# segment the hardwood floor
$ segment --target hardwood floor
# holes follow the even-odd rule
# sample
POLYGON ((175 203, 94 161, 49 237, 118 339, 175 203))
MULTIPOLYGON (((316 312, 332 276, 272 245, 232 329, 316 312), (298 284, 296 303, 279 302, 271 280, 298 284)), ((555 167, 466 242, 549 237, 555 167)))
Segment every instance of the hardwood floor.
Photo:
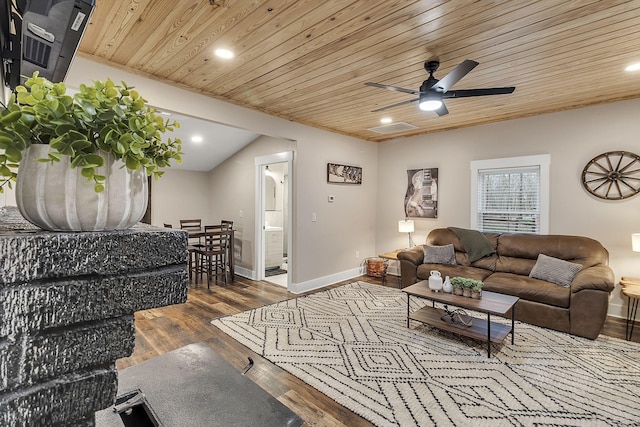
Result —
MULTIPOLYGON (((236 280, 226 287, 212 285, 208 291, 206 284, 190 285, 187 303, 138 312, 135 316, 136 335, 135 348, 132 356, 116 361, 117 368, 122 369, 192 343, 203 342, 223 356, 226 360, 240 371, 247 365, 247 357, 252 357, 255 362, 254 367, 247 373, 248 377, 307 421, 305 426, 372 426, 372 424, 248 349, 212 325, 209 321, 220 316, 230 315, 280 301, 301 296, 287 292, 285 288, 265 282, 256 282, 236 276, 236 280)), ((625 319, 608 318, 601 333, 623 339, 625 335, 625 319)), ((334 284, 333 287, 359 280, 379 284, 382 280, 365 276, 334 284)), ((392 276, 385 286, 397 287, 397 279, 392 276)), ((640 342, 640 332, 634 332, 633 341, 640 342)))

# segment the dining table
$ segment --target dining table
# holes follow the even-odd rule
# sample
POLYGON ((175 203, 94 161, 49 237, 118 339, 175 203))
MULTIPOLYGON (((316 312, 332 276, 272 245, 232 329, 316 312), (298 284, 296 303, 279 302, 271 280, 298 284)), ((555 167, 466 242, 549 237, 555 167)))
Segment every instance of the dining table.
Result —
MULTIPOLYGON (((235 259, 234 255, 235 251, 235 230, 231 229, 227 229, 225 230, 216 230, 216 233, 223 233, 227 234, 228 241, 226 257, 227 257, 230 276, 231 282, 233 282, 235 278, 235 259)), ((188 235, 189 239, 201 238, 205 237, 206 233, 204 230, 188 230, 188 235)))

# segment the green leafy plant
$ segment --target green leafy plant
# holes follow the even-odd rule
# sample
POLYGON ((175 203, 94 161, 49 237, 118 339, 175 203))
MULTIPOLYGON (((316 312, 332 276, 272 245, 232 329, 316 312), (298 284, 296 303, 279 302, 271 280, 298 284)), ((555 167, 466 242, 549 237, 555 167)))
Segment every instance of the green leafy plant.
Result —
POLYGON ((483 282, 479 281, 475 281, 477 282, 472 285, 471 290, 474 292, 480 292, 483 287, 483 282))
POLYGON ((450 281, 453 287, 457 287, 469 289, 474 290, 479 290, 483 287, 483 282, 475 279, 460 277, 454 277, 450 279, 450 281))
POLYGON ((159 169, 170 166, 170 160, 181 163, 181 142, 179 138, 162 140, 162 134, 180 127, 179 123, 165 119, 141 97, 139 93, 125 83, 118 85, 109 79, 105 81, 94 81, 92 85, 81 85, 79 92, 71 96, 66 94, 65 83, 53 83, 35 73, 23 85, 17 86, 6 105, 2 104, 0 112, 0 150, 4 151, 0 156, 0 193, 5 185, 11 186, 17 176, 17 169, 23 153, 31 144, 49 144, 52 149, 48 157, 40 160, 46 162, 57 162, 65 155, 71 158, 71 167, 79 167, 83 176, 94 183, 95 192, 103 192, 106 177, 98 174, 97 169, 105 163, 105 153, 110 153, 118 160, 122 160, 129 170, 144 168, 147 175, 153 175, 156 179, 164 173, 159 169))
POLYGON ((450 282, 453 288, 461 288, 463 287, 463 283, 462 280, 457 280, 460 279, 464 279, 460 277, 454 277, 450 279, 450 282))

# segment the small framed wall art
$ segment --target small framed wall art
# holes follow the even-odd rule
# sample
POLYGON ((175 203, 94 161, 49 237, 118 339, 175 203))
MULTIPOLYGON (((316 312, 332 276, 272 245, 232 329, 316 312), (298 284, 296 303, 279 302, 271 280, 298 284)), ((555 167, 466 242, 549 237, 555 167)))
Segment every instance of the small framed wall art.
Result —
POLYGON ((362 184, 362 167, 337 164, 333 163, 327 163, 327 183, 354 184, 362 184))

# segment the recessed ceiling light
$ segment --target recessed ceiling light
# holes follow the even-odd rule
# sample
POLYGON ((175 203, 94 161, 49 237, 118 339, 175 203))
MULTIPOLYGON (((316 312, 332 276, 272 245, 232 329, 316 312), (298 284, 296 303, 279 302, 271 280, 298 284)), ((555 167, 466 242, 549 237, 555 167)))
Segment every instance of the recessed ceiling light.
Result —
POLYGON ((192 142, 199 143, 203 141, 203 138, 200 136, 193 136, 191 139, 192 142))
POLYGON ((234 57, 234 53, 231 51, 227 49, 216 49, 215 52, 215 54, 219 57, 226 59, 230 59, 234 57))
POLYGON ((384 117, 380 119, 380 122, 383 124, 387 124, 392 123, 392 118, 388 117, 384 117))
POLYGON ((636 71, 640 70, 640 62, 635 63, 631 64, 625 68, 625 71, 636 71))

